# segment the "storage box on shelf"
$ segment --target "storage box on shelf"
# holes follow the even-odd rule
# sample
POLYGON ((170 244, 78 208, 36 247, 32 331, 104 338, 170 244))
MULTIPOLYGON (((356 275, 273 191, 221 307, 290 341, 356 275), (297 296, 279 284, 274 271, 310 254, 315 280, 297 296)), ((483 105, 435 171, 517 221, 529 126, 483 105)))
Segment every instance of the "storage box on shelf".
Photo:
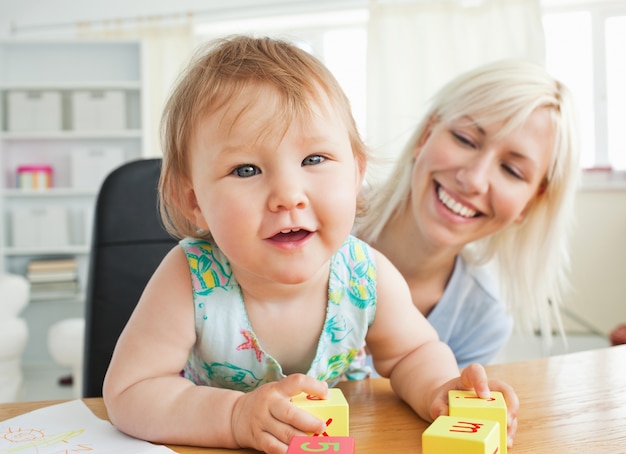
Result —
POLYGON ((126 128, 126 115, 125 92, 119 90, 87 91, 81 90, 72 92, 72 122, 74 130, 121 130, 126 128))
POLYGON ((11 91, 7 92, 8 118, 7 131, 24 131, 28 132, 39 131, 60 131, 62 126, 61 93, 58 91, 42 91, 31 90, 27 91, 11 91))
POLYGON ((0 215, 0 269, 27 276, 29 264, 56 259, 71 260, 75 266, 75 278, 72 283, 38 284, 39 289, 63 287, 62 291, 33 292, 32 303, 25 316, 34 335, 25 353, 25 363, 52 363, 45 336, 49 327, 61 318, 82 316, 95 197, 101 182, 111 170, 124 162, 145 156, 144 145, 143 116, 147 111, 146 98, 142 92, 142 51, 140 42, 134 40, 114 41, 44 41, 25 39, 0 39, 0 215))

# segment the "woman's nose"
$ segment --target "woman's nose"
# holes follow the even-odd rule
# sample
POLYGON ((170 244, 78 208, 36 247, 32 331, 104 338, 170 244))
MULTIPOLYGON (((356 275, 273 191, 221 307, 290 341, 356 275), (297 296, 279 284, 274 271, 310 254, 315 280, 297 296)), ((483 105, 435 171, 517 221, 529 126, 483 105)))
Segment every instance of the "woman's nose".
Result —
POLYGON ((491 161, 490 157, 481 154, 475 156, 458 169, 456 177, 457 181, 462 189, 468 194, 475 193, 485 193, 489 187, 490 181, 489 182, 490 175, 491 161))

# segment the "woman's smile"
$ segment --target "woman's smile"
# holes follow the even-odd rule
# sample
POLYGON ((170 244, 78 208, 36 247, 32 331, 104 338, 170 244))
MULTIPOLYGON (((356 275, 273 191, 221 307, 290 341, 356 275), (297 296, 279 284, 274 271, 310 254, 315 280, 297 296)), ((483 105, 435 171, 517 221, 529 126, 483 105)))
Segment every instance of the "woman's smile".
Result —
POLYGON ((436 190, 437 197, 442 204, 452 212, 455 214, 465 218, 472 218, 477 217, 481 215, 481 213, 467 206, 462 204, 456 200, 449 194, 438 184, 436 190))

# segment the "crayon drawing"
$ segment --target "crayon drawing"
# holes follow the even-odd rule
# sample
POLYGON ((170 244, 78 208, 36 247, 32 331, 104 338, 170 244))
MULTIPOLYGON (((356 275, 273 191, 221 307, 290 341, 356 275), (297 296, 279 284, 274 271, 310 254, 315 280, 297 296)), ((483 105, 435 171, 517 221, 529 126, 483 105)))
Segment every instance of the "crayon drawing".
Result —
POLYGON ((164 446, 154 445, 150 443, 127 436, 119 431, 107 421, 97 418, 81 400, 75 400, 70 402, 54 405, 30 412, 5 421, 0 421, 0 454, 66 454, 83 453, 104 454, 126 452, 131 452, 139 454, 151 454, 172 453, 173 451, 164 446))

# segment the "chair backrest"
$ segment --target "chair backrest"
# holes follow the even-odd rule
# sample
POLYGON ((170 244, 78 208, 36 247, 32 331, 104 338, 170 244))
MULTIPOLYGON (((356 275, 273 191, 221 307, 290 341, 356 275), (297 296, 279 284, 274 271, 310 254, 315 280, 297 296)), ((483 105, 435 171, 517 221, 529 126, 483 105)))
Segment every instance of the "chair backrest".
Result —
POLYGON ((102 395, 102 384, 117 340, 137 303, 146 284, 163 257, 178 242, 164 230, 158 211, 157 190, 161 164, 161 159, 142 159, 124 164, 110 173, 102 184, 96 202, 85 310, 85 341, 82 397, 98 397, 102 395))

